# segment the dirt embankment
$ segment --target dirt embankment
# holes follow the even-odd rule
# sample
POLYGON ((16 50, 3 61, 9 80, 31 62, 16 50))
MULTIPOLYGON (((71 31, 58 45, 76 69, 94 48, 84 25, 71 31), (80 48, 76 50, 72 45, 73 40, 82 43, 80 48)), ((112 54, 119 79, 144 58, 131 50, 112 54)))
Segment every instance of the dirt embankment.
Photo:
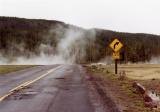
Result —
MULTIPOLYGON (((104 67, 88 66, 86 67, 88 74, 88 75, 87 79, 89 80, 96 90, 101 97, 102 100, 108 112, 121 112, 119 111, 126 112, 160 112, 160 111, 156 110, 153 110, 149 108, 145 107, 142 96, 134 92, 136 91, 133 90, 132 83, 138 80, 135 80, 127 78, 124 80, 118 80, 118 77, 114 74, 108 69, 104 67)), ((138 81, 148 88, 152 88, 157 84, 157 80, 150 80, 148 84, 146 81, 138 81), (153 85, 152 83, 153 86, 150 85, 152 81, 153 85)))

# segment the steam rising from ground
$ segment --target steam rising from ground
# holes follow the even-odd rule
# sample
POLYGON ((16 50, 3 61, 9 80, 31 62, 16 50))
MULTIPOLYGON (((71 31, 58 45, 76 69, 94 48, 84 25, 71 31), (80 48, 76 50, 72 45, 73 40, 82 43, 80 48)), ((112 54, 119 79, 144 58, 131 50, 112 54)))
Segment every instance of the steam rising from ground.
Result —
MULTIPOLYGON (((93 30, 86 30, 76 27, 78 28, 76 28, 72 26, 66 27, 59 25, 57 25, 56 28, 51 28, 47 35, 43 35, 46 40, 47 38, 46 43, 41 43, 38 49, 40 52, 40 54, 38 55, 31 53, 31 55, 29 57, 25 56, 20 56, 13 58, 3 57, 5 56, 0 55, 0 64, 38 64, 42 65, 51 64, 60 64, 64 63, 71 64, 81 62, 83 61, 87 54, 86 52, 86 48, 89 42, 94 41, 95 39, 95 31, 93 30), (52 40, 58 41, 57 42, 56 47, 54 47, 49 44, 52 40)), ((22 49, 25 53, 25 50, 23 46, 19 47, 19 46, 16 48, 22 49)), ((22 45, 24 45, 23 42, 22 45)))
POLYGON ((152 64, 160 64, 160 57, 152 57, 150 61, 147 63, 152 64))
MULTIPOLYGON (((24 47, 29 45, 23 41, 20 43, 14 42, 10 42, 8 47, 4 50, 2 49, 0 53, 0 64, 36 64, 40 65, 53 64, 69 64, 80 63, 84 63, 88 61, 92 63, 95 60, 100 60, 99 63, 111 64, 114 63, 113 59, 109 56, 103 57, 103 59, 96 59, 98 53, 99 54, 100 53, 99 49, 101 49, 96 42, 96 31, 93 29, 88 30, 73 26, 69 25, 64 26, 66 25, 57 24, 57 25, 50 29, 46 34, 42 36, 44 38, 38 38, 44 41, 40 41, 39 40, 40 44, 35 44, 39 46, 34 50, 28 50, 24 47)), ((160 57, 152 57, 152 59, 148 62, 145 63, 155 64, 159 64, 160 62, 160 57)))
POLYGON ((111 56, 106 56, 106 57, 100 60, 99 63, 100 63, 103 64, 101 63, 106 64, 113 64, 114 62, 114 61, 111 56))

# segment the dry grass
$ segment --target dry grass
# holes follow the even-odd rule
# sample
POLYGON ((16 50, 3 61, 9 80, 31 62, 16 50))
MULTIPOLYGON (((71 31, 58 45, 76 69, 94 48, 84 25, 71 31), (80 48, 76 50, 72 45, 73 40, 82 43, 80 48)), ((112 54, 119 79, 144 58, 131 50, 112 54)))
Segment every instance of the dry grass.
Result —
POLYGON ((17 71, 20 70, 31 67, 35 66, 33 65, 0 65, 0 73, 1 75, 4 74, 17 71))
MULTIPOLYGON (((98 66, 91 66, 87 69, 91 72, 89 74, 91 75, 92 79, 91 81, 97 81, 95 82, 100 83, 99 86, 105 91, 106 95, 111 94, 111 98, 114 102, 118 102, 115 104, 119 105, 124 112, 154 112, 149 108, 145 107, 143 100, 143 99, 139 94, 135 93, 133 88, 132 85, 135 80, 127 78, 124 80, 118 80, 118 76, 113 74, 114 70, 114 66, 112 65, 108 66, 110 65, 104 66, 105 65, 100 65, 98 66)), ((148 83, 148 80, 142 81, 141 79, 140 81, 141 83, 146 84, 147 81, 147 84, 151 84, 152 83, 151 87, 147 86, 147 88, 152 88, 158 83, 153 83, 153 80, 151 80, 152 82, 148 83)), ((123 69, 128 70, 128 65, 121 65, 120 69, 121 67, 122 71, 123 69)), ((131 68, 134 70, 140 66, 142 65, 137 66, 135 65, 130 65, 129 68, 131 68)), ((142 67, 146 67, 148 65, 146 65, 142 67)), ((105 98, 102 99, 105 100, 105 98)), ((155 90, 158 88, 154 89, 155 90)), ((154 81, 156 81, 155 79, 154 81)), ((146 85, 145 86, 146 88, 146 85)))
MULTIPOLYGON (((119 71, 123 71, 123 69, 126 73, 128 78, 132 79, 141 80, 157 79, 160 79, 160 65, 158 64, 128 64, 124 65, 122 64, 123 65, 118 65, 118 69, 119 71)), ((107 65, 106 67, 112 72, 114 72, 114 65, 107 65)))

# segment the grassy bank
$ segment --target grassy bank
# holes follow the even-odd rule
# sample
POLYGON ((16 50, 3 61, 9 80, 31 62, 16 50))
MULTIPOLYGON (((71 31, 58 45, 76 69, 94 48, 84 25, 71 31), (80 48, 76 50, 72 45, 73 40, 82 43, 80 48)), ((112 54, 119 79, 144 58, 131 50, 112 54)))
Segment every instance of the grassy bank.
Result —
POLYGON ((33 65, 0 65, 0 75, 3 75, 7 73, 13 72, 27 68, 35 66, 33 65))
MULTIPOLYGON (((120 70, 124 70, 124 68, 127 72, 129 75, 126 79, 122 81, 118 80, 118 76, 114 74, 114 66, 95 65, 91 66, 88 66, 87 69, 91 78, 90 78, 94 85, 96 82, 96 88, 101 88, 103 92, 102 99, 105 100, 106 100, 104 94, 106 94, 106 96, 109 94, 115 102, 121 109, 124 112, 160 112, 156 110, 154 110, 154 111, 149 108, 145 107, 143 100, 143 99, 139 94, 135 93, 135 92, 132 86, 132 83, 136 81, 137 82, 141 83, 143 85, 148 89, 153 89, 157 92, 160 92, 158 86, 158 82, 160 82, 159 78, 153 80, 153 77, 150 77, 150 79, 144 80, 142 80, 146 78, 141 79, 143 78, 141 77, 145 77, 145 74, 140 73, 140 80, 138 80, 137 75, 137 73, 134 77, 133 73, 136 73, 133 71, 140 69, 139 70, 143 71, 154 69, 158 68, 157 69, 158 71, 159 67, 160 66, 156 67, 154 64, 154 67, 143 65, 145 66, 139 65, 141 66, 133 66, 133 65, 129 67, 122 65, 124 66, 121 66, 120 70), (129 77, 132 75, 132 78, 129 77), (129 73, 132 73, 131 75, 129 73), (155 87, 157 88, 154 88, 155 87)), ((155 76, 154 78, 156 78, 155 76)))

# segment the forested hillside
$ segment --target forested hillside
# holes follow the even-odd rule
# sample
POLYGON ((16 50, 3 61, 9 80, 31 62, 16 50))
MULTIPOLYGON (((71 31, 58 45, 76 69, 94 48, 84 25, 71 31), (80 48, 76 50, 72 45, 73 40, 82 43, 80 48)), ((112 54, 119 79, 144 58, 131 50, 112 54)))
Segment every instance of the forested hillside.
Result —
POLYGON ((156 35, 146 34, 141 34, 123 33, 100 29, 88 29, 88 30, 71 25, 66 24, 62 22, 50 20, 41 20, 27 19, 11 17, 0 17, 0 54, 1 58, 6 58, 10 61, 16 60, 17 57, 21 56, 29 58, 32 58, 32 56, 38 56, 42 53, 46 55, 51 55, 55 56, 56 55, 63 54, 63 58, 67 61, 70 57, 74 57, 74 61, 78 63, 98 62, 100 60, 106 57, 106 56, 110 56, 112 52, 110 48, 109 49, 109 44, 114 38, 118 38, 124 45, 124 46, 121 52, 123 56, 123 62, 137 62, 142 61, 140 62, 149 61, 153 57, 160 56, 160 36, 156 35), (69 45, 63 47, 67 42, 69 45), (70 49, 68 51, 66 47, 70 49), (64 48, 61 50, 58 48, 64 48), (83 38, 79 37, 83 36, 83 38))
POLYGON ((52 46, 55 46, 57 42, 56 41, 52 32, 52 34, 48 34, 51 27, 53 27, 53 29, 56 24, 66 25, 64 23, 56 21, 37 20, 26 19, 22 19, 9 17, 0 17, 0 46, 1 54, 4 55, 10 56, 21 55, 29 56, 29 52, 37 54, 40 52, 38 49, 40 45, 44 43, 49 44, 52 46), (47 37, 43 37, 46 35, 47 35, 47 37))
POLYGON ((121 52, 122 52, 122 55, 124 55, 124 61, 126 62, 130 61, 131 62, 137 62, 142 61, 140 62, 148 61, 153 57, 158 57, 160 54, 160 36, 156 35, 146 34, 139 33, 135 34, 131 33, 123 33, 111 31, 102 30, 98 30, 97 33, 97 40, 99 43, 100 46, 101 44, 103 49, 104 47, 104 50, 101 55, 101 56, 105 55, 105 52, 108 56, 110 54, 110 50, 108 50, 109 48, 106 49, 106 52, 105 50, 106 45, 108 48, 108 44, 115 38, 118 38, 124 45, 124 46, 121 52))

